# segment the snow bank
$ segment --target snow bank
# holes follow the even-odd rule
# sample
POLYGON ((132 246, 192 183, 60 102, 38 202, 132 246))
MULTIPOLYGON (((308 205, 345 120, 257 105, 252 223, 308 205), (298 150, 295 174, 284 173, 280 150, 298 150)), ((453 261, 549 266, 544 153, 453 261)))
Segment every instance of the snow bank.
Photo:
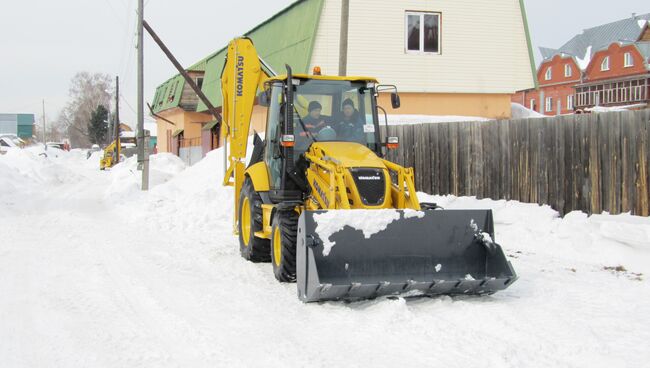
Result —
MULTIPOLYGON (((424 124, 446 123, 453 122, 467 122, 488 121, 493 119, 490 119, 481 117, 465 116, 450 116, 422 115, 398 115, 396 114, 392 115, 388 115, 388 125, 401 125, 424 124)), ((385 120, 383 116, 380 113, 379 120, 381 125, 383 125, 385 120)))
POLYGON ((601 268, 616 265, 622 265, 637 272, 650 273, 650 218, 635 216, 629 214, 611 215, 606 213, 589 216, 581 212, 572 212, 562 217, 550 207, 512 201, 483 199, 478 201, 475 197, 434 196, 418 192, 419 201, 436 203, 444 208, 455 209, 463 209, 480 208, 493 210, 496 234, 494 241, 511 249, 515 248, 523 251, 550 256, 567 262, 595 264, 601 268))
MULTIPOLYGON (((249 367, 253 366, 448 367, 645 367, 650 359, 649 341, 650 269, 650 219, 624 215, 570 213, 563 218, 547 206, 466 197, 419 195, 422 201, 435 202, 446 208, 492 208, 495 216, 495 237, 520 277, 508 290, 482 297, 382 298, 352 303, 334 302, 303 304, 296 298, 296 284, 277 284, 269 264, 245 262, 240 256, 237 238, 232 234, 233 188, 221 186, 223 171, 222 150, 214 151, 196 165, 184 169, 148 191, 116 204, 113 197, 105 198, 114 176, 131 174, 133 163, 125 162, 122 169, 103 172, 76 153, 56 158, 39 156, 24 150, 0 157, 0 358, 3 366, 127 367, 144 366, 249 367), (379 347, 401 347, 383 355, 368 347, 368 341, 379 347), (40 196, 36 202, 23 195, 26 186, 40 196), (11 211, 19 206, 23 210, 18 217, 11 211), (53 200, 50 212, 44 205, 53 200)), ((161 158, 159 167, 172 172, 178 169, 172 159, 161 158)), ((444 264, 435 269, 444 273, 444 264)))
POLYGON ((647 107, 647 103, 640 103, 636 104, 617 106, 607 106, 609 107, 601 106, 595 106, 590 108, 586 108, 585 111, 597 113, 624 111, 636 109, 641 109, 647 107))
POLYGON ((48 185, 53 185, 72 182, 79 179, 79 175, 73 170, 59 160, 55 159, 68 154, 68 152, 52 148, 47 148, 48 156, 44 156, 42 147, 32 147, 24 149, 14 148, 9 149, 5 155, 0 156, 0 165, 4 166, 5 170, 11 170, 18 174, 18 178, 12 182, 16 185, 29 185, 30 183, 48 185))
MULTIPOLYGON (((105 193, 106 197, 121 198, 128 201, 132 196, 141 193, 141 171, 137 171, 137 156, 133 156, 109 169, 110 184, 105 193)), ((179 173, 184 170, 186 166, 180 158, 170 153, 159 153, 161 154, 151 155, 149 159, 149 189, 153 188, 170 180, 179 173)), ((92 155, 89 161, 95 161, 99 171, 99 164, 92 155)))
POLYGON ((544 118, 545 115, 530 109, 529 109, 522 105, 517 103, 511 103, 511 107, 512 119, 538 118, 544 118))
MULTIPOLYGON (((482 122, 494 120, 489 118, 468 116, 444 116, 422 115, 388 115, 388 125, 402 125, 425 124, 464 122, 482 122)), ((534 118, 543 118, 545 115, 529 109, 517 103, 511 103, 511 113, 513 119, 534 118)), ((384 125, 384 119, 382 115, 379 116, 380 125, 384 125)))

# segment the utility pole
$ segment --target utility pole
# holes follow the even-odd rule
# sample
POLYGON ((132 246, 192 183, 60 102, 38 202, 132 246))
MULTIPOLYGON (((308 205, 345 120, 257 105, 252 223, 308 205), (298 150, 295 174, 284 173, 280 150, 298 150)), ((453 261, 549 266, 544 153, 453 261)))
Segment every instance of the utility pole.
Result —
POLYGON ((147 191, 149 186, 149 159, 146 151, 147 147, 145 147, 144 116, 144 98, 143 93, 144 75, 143 66, 144 56, 143 33, 143 22, 144 0, 138 0, 138 11, 137 38, 138 52, 137 61, 138 65, 137 72, 137 132, 138 164, 138 168, 142 170, 142 180, 141 191, 147 191))
POLYGON ((42 113, 43 131, 43 138, 44 150, 47 151, 46 132, 46 128, 45 109, 45 103, 43 98, 42 103, 42 113))
POLYGON ((113 131, 114 139, 116 142, 116 147, 117 153, 115 162, 119 164, 120 158, 121 149, 120 134, 120 129, 119 106, 119 76, 116 76, 116 87, 115 106, 115 110, 113 127, 113 131))
POLYGON ((348 41, 349 9, 349 0, 342 0, 340 32, 339 55, 339 76, 347 76, 348 41))

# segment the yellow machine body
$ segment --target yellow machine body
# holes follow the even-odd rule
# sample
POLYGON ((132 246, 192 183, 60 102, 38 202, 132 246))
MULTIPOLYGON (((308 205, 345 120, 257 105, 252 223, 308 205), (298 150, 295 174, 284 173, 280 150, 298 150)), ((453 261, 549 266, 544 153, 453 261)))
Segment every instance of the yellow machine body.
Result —
MULTIPOLYGON (((517 278, 499 245, 493 242, 494 236, 492 213, 488 210, 443 210, 434 204, 418 202, 413 170, 384 159, 386 150, 398 146, 396 137, 380 137, 377 97, 381 87, 373 77, 294 74, 287 64, 287 75, 276 75, 259 56, 250 38, 237 38, 230 42, 221 80, 223 99, 222 135, 229 150, 225 150, 227 165, 223 185, 234 187, 234 231, 239 237, 241 256, 253 262, 271 262, 275 276, 280 282, 298 282, 298 297, 305 302, 344 299, 359 299, 417 291, 423 294, 489 294, 506 288, 517 278), (246 160, 253 107, 257 102, 268 107, 267 125, 264 141, 256 135, 250 164, 246 160), (379 221, 384 228, 363 226, 379 221)), ((390 98, 394 109, 400 107, 396 86, 382 86, 395 89, 390 98)))
POLYGON ((121 145, 119 137, 117 140, 115 140, 104 149, 103 155, 100 159, 100 170, 104 170, 112 167, 117 163, 121 153, 121 145))

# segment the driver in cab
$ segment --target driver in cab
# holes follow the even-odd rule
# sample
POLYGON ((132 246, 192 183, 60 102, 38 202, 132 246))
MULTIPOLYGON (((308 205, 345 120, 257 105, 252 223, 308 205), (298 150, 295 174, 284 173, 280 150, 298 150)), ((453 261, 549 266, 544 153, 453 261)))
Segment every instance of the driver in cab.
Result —
MULTIPOLYGON (((311 133, 315 135, 323 128, 328 125, 325 119, 321 114, 322 110, 322 105, 317 101, 311 101, 308 106, 308 114, 303 120, 306 129, 311 133)), ((308 134, 305 132, 301 132, 301 136, 305 136, 308 134)))

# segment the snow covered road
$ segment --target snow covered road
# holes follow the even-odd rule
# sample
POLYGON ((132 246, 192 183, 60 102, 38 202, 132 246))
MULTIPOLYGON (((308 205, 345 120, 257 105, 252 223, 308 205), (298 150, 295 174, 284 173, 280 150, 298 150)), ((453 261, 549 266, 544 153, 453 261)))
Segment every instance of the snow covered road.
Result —
POLYGON ((447 208, 494 208, 497 241, 504 247, 521 279, 506 291, 487 297, 388 298, 354 303, 335 302, 304 304, 297 299, 295 285, 276 283, 269 264, 249 264, 239 257, 237 239, 231 234, 232 192, 220 186, 221 157, 214 153, 187 170, 175 157, 162 154, 152 158, 153 188, 148 194, 138 193, 133 160, 123 163, 110 172, 101 172, 79 152, 46 159, 24 150, 0 156, 0 294, 0 367, 178 367, 323 366, 529 367, 646 367, 650 358, 650 288, 646 277, 650 274, 650 219, 630 216, 591 216, 573 212, 561 220, 550 208, 512 202, 446 197, 432 198, 447 208))

